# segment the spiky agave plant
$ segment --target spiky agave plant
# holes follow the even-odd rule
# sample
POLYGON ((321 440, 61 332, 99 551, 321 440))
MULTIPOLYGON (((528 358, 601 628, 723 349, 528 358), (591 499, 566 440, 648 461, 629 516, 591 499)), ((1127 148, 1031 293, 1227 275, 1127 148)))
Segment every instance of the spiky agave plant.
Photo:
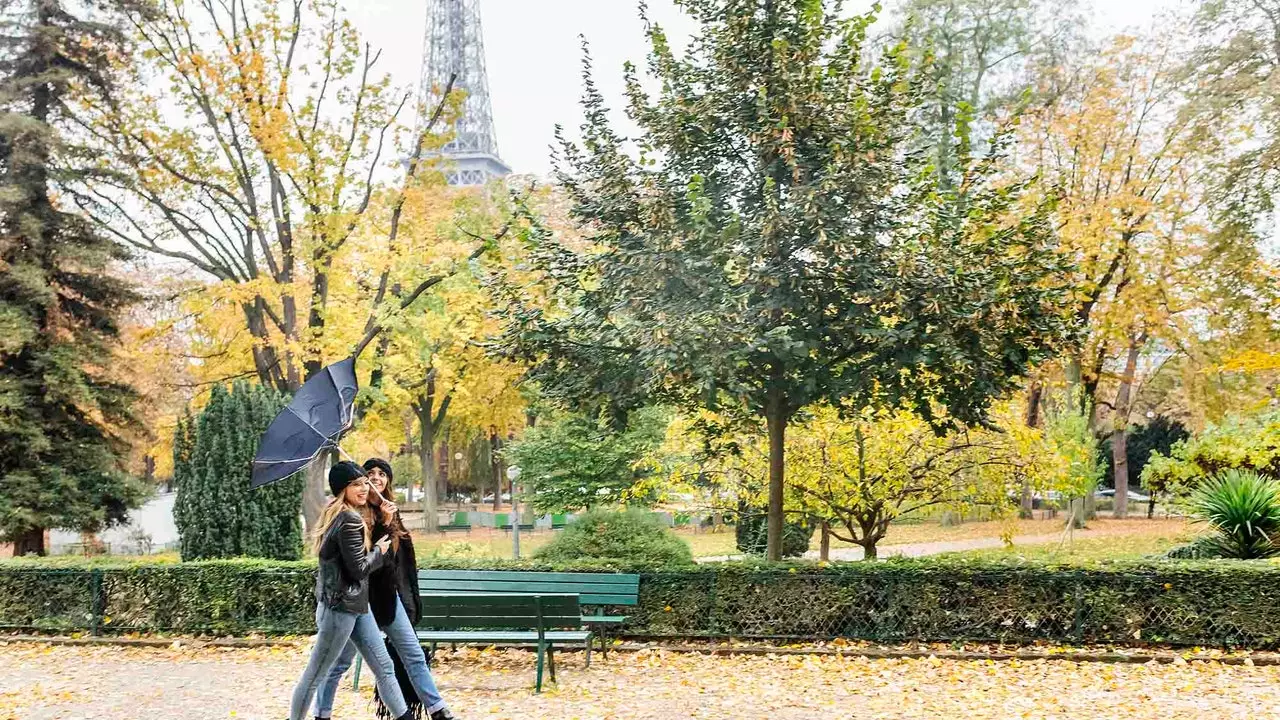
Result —
POLYGON ((1273 478, 1252 470, 1230 469, 1219 473, 1205 481, 1190 498, 1190 508, 1194 516, 1211 524, 1216 534, 1209 540, 1224 558, 1253 559, 1272 557, 1280 553, 1280 484, 1273 478))

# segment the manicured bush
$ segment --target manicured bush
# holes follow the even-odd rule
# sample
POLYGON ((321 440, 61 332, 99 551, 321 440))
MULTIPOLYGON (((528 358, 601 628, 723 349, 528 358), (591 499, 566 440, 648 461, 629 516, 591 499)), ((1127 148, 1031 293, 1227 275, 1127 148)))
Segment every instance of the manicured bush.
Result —
MULTIPOLYGON (((768 524, 766 511, 762 509, 751 509, 744 507, 739 510, 736 520, 735 529, 736 546, 739 551, 751 555, 762 556, 766 553, 768 524)), ((815 528, 805 516, 790 515, 784 518, 782 544, 782 557, 787 558, 795 558, 803 556, 808 550, 815 528)))
POLYGON ((690 547, 650 513, 635 509, 620 511, 596 508, 581 514, 550 542, 535 553, 535 558, 553 562, 564 562, 588 559, 662 566, 690 565, 693 561, 690 547))
MULTIPOLYGON (((971 561, 930 558, 830 565, 811 564, 713 563, 666 570, 584 559, 572 563, 467 561, 431 563, 431 567, 552 571, 641 572, 639 605, 627 609, 627 635, 671 638, 816 639, 844 638, 882 642, 1036 642, 1280 648, 1280 565, 1224 560, 1102 564, 1084 567, 1008 561, 971 561)), ((192 563, 56 566, 30 562, 0 562, 0 627, 42 631, 171 632, 188 634, 313 633, 313 562, 210 561, 192 563)))
POLYGON ((1222 472, 1203 482, 1192 495, 1189 506, 1195 516, 1211 525, 1216 533, 1208 538, 1208 545, 1214 548, 1220 557, 1243 559, 1257 559, 1271 557, 1280 553, 1280 484, 1272 478, 1250 470, 1231 469, 1222 472))

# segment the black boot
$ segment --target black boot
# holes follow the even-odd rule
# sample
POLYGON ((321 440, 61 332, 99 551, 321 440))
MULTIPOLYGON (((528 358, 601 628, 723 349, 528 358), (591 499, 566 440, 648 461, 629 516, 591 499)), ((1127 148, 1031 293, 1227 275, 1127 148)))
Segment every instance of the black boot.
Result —
POLYGON ((457 720, 456 716, 446 707, 431 714, 430 720, 457 720))

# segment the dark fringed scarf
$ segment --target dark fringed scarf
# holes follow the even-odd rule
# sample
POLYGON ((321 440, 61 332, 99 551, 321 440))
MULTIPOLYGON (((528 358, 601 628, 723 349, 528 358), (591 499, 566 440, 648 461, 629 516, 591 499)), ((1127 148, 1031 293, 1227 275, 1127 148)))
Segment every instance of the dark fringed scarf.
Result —
MULTIPOLYGON (((386 644, 386 648, 393 662, 396 680, 405 701, 410 717, 416 720, 423 720, 425 713, 425 707, 418 696, 405 667, 389 640, 386 644)), ((393 715, 380 696, 380 691, 376 689, 374 699, 376 717, 380 720, 398 720, 393 715)))

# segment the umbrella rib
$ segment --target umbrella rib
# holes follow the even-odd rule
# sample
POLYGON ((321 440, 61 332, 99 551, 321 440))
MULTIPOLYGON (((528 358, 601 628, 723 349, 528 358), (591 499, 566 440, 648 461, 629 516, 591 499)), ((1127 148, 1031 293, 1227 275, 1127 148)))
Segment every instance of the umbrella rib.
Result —
MULTIPOLYGON (((332 441, 331 437, 324 434, 319 430, 308 422, 290 405, 286 409, 288 410, 298 418, 307 427, 312 430, 327 443, 332 441)), ((338 435, 343 431, 340 429, 338 435)), ((318 454, 319 450, 315 453, 318 454)))
MULTIPOLYGON (((341 402, 342 394, 337 379, 334 375, 333 367, 340 362, 325 367, 325 371, 328 378, 340 400, 339 407, 340 413, 343 413, 342 422, 342 429, 339 434, 344 430, 348 429, 354 418, 354 412, 349 416, 346 415, 346 406, 345 402, 341 402)), ((354 363, 352 373, 354 374, 354 363)))

